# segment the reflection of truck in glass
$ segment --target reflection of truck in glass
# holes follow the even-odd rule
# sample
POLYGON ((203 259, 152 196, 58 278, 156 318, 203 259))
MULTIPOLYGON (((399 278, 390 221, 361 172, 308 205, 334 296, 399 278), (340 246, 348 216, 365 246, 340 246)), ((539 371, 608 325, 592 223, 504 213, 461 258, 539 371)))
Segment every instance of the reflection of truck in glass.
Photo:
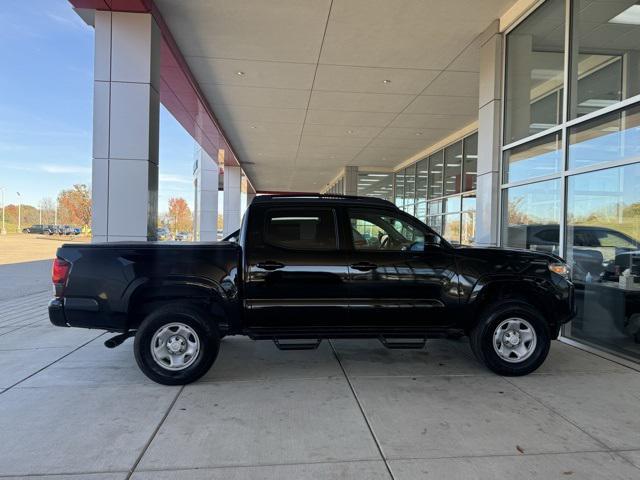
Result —
MULTIPOLYGON (((582 304, 586 289, 597 295, 597 301, 602 310, 599 314, 592 311, 580 313, 579 318, 593 319, 580 321, 574 326, 574 330, 580 330, 582 324, 599 324, 601 329, 607 322, 614 326, 619 332, 632 337, 636 343, 640 343, 640 242, 627 234, 611 228, 598 226, 570 226, 567 230, 567 259, 572 268, 572 278, 576 283, 576 294, 578 298, 578 306, 582 304), (621 276, 627 271, 627 282, 621 282, 621 276)), ((559 225, 523 225, 508 227, 509 245, 528 249, 558 253, 559 237, 559 225)))
MULTIPOLYGON (((631 269, 633 274, 640 276, 640 271, 636 272, 632 270, 640 267, 634 265, 640 255, 640 242, 626 234, 608 227, 590 226, 570 226, 567 230, 567 258, 573 269, 573 279, 579 281, 585 281, 587 277, 594 280, 598 278, 617 282, 621 273, 626 269, 631 269)), ((559 225, 524 225, 512 226, 508 228, 508 237, 510 246, 554 253, 559 253, 559 225)))

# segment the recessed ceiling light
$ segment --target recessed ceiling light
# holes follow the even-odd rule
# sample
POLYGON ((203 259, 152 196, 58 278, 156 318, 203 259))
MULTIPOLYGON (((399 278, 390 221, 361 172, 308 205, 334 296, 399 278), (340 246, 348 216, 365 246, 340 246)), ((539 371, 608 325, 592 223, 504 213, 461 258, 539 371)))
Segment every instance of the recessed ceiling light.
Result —
POLYGON ((421 132, 416 132, 415 135, 417 136, 421 136, 424 134, 421 132))
POLYGON ((391 82, 391 80, 387 79, 386 79, 381 82, 384 84, 390 84, 391 82))
POLYGON ((636 25, 640 25, 640 5, 636 4, 631 6, 614 17, 609 20, 609 23, 620 24, 636 25))
POLYGON ((258 128, 254 125, 253 125, 249 128, 254 129, 258 128))
POLYGON ((238 71, 235 73, 239 76, 244 76, 245 74, 246 73, 242 71, 238 71))
POLYGON ((347 130, 346 134, 347 133, 348 134, 352 134, 353 132, 353 130, 347 130))

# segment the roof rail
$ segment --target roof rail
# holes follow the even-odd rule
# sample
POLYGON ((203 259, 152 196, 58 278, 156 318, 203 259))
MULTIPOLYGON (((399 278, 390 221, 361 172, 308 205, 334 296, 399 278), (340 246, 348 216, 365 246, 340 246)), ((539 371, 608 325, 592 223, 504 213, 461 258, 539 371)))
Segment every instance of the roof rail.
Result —
POLYGON ((359 196, 335 194, 316 194, 311 193, 307 194, 298 194, 288 195, 284 194, 278 195, 257 195, 254 199, 252 203, 258 202, 259 203, 268 202, 273 200, 294 199, 321 199, 346 200, 356 202, 371 203, 375 203, 383 205, 396 207, 395 204, 387 200, 375 197, 359 196))

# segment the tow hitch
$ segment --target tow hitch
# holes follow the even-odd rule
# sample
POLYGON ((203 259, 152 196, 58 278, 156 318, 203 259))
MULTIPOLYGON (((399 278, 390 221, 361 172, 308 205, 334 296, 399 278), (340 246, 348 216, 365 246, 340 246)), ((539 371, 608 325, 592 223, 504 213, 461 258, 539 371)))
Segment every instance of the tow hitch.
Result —
POLYGON ((112 349, 118 346, 123 343, 126 339, 130 337, 135 336, 136 331, 127 331, 127 332, 117 335, 109 339, 104 342, 105 347, 112 349))

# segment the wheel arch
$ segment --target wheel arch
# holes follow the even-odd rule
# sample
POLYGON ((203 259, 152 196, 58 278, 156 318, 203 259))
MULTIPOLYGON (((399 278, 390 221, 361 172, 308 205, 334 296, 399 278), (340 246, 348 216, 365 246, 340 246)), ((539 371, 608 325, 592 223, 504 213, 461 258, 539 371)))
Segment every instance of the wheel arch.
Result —
POLYGON ((549 328, 549 333, 552 339, 558 338, 560 324, 555 309, 557 300, 550 291, 550 286, 543 280, 536 278, 525 279, 515 278, 485 279, 476 285, 469 299, 469 311, 475 313, 465 327, 467 333, 474 327, 486 309, 497 302, 515 300, 524 302, 532 306, 542 314, 549 328))
POLYGON ((229 327, 229 320, 231 316, 230 307, 230 300, 223 290, 214 282, 207 283, 191 279, 152 281, 144 279, 129 290, 126 300, 127 308, 127 329, 136 329, 148 314, 162 306, 173 303, 185 303, 195 305, 210 315, 210 319, 217 321, 219 329, 226 331, 229 327))

